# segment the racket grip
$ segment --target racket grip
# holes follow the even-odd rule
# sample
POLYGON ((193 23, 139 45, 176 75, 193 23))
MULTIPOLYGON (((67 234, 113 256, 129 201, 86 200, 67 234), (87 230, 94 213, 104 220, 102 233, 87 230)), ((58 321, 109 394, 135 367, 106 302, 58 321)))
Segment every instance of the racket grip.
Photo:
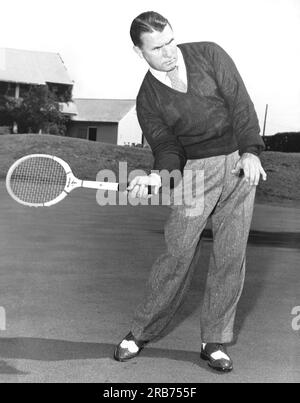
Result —
MULTIPOLYGON (((126 191, 128 186, 129 186, 129 183, 125 184, 121 184, 119 183, 118 187, 118 191, 124 192, 126 191)), ((149 195, 154 194, 155 188, 156 187, 152 186, 148 185, 148 193, 149 195)))

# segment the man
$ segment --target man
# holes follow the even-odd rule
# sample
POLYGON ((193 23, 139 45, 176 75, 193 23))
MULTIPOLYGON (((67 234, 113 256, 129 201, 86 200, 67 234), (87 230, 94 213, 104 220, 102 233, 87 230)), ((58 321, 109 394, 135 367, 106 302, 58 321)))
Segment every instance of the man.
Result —
POLYGON ((156 260, 152 268, 145 299, 136 311, 130 332, 115 349, 114 358, 119 361, 125 361, 137 356, 145 345, 159 335, 172 319, 188 287, 192 274, 193 260, 199 247, 199 240, 208 218, 212 217, 213 244, 201 316, 201 357, 215 370, 226 372, 233 370, 233 364, 226 350, 226 344, 233 340, 233 326, 237 304, 242 291, 245 272, 245 257, 256 189, 261 175, 266 181, 266 174, 262 167, 258 156, 264 148, 255 110, 240 76, 233 62, 223 49, 214 43, 204 42, 176 45, 172 28, 167 19, 153 11, 140 14, 132 23, 130 32, 136 53, 147 62, 150 67, 141 86, 137 99, 137 114, 141 127, 154 155, 154 171, 148 176, 139 176, 133 179, 128 188, 132 197, 148 197, 148 185, 154 186, 156 194, 161 185, 160 170, 174 171, 179 170, 182 174, 187 170, 204 172, 204 205, 201 214, 190 214, 189 202, 172 206, 172 211, 165 228, 166 252, 156 260))

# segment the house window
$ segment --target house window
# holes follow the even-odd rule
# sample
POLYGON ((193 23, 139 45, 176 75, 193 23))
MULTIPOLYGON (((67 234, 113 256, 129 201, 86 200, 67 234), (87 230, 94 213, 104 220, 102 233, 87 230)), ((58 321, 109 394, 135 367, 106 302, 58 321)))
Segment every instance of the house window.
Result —
POLYGON ((5 82, 0 82, 0 95, 5 95, 7 90, 7 83, 5 82))
POLYGON ((97 127, 88 127, 88 140, 93 141, 97 141, 97 127))
POLYGON ((56 101, 59 102, 70 102, 72 97, 72 86, 68 85, 58 84, 51 83, 47 83, 47 85, 50 91, 54 96, 56 101))
POLYGON ((0 82, 0 94, 3 95, 9 96, 11 97, 15 97, 16 85, 15 83, 5 82, 0 82))
POLYGON ((28 93, 30 89, 30 85, 22 84, 20 84, 19 89, 19 96, 22 98, 24 98, 28 93))
POLYGON ((8 83, 8 87, 7 90, 6 95, 10 97, 15 97, 16 91, 16 84, 14 83, 8 83))

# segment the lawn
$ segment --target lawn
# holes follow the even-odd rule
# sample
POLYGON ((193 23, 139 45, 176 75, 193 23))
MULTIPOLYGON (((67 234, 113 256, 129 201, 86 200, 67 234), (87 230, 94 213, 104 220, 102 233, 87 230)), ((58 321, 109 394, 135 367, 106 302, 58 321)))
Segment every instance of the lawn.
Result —
MULTIPOLYGON (((128 163, 128 172, 137 169, 141 169, 148 173, 151 168, 153 161, 151 151, 147 149, 131 148, 72 138, 50 135, 21 134, 17 135, 0 135, 0 178, 4 179, 8 169, 13 162, 22 156, 33 153, 41 153, 52 154, 62 158, 70 164, 75 175, 80 178, 94 180, 99 170, 107 169, 114 170, 118 181, 118 162, 123 161, 128 163)), ((268 175, 268 180, 265 182, 261 181, 258 187, 256 201, 260 203, 266 203, 291 205, 300 207, 300 153, 263 152, 261 156, 262 164, 268 175)))
POLYGON ((260 183, 257 190, 257 201, 262 203, 289 204, 300 207, 300 153, 294 153, 272 152, 262 152, 261 158, 262 164, 268 176, 266 182, 262 181, 260 183))

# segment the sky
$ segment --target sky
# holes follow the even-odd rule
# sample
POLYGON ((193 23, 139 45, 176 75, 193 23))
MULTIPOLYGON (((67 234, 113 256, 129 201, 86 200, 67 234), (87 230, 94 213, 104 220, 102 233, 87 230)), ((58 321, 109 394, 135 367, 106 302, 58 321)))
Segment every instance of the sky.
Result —
POLYGON ((0 30, 0 47, 54 52, 60 54, 74 83, 73 96, 79 98, 106 98, 135 99, 145 73, 148 67, 133 51, 129 31, 132 20, 141 12, 153 10, 163 14, 171 22, 177 42, 213 41, 222 46, 233 59, 242 76, 256 109, 262 129, 263 125, 266 103, 269 107, 266 128, 267 135, 285 131, 300 131, 300 0, 188 0, 184 1, 166 0, 0 0, 1 19, 0 30))

